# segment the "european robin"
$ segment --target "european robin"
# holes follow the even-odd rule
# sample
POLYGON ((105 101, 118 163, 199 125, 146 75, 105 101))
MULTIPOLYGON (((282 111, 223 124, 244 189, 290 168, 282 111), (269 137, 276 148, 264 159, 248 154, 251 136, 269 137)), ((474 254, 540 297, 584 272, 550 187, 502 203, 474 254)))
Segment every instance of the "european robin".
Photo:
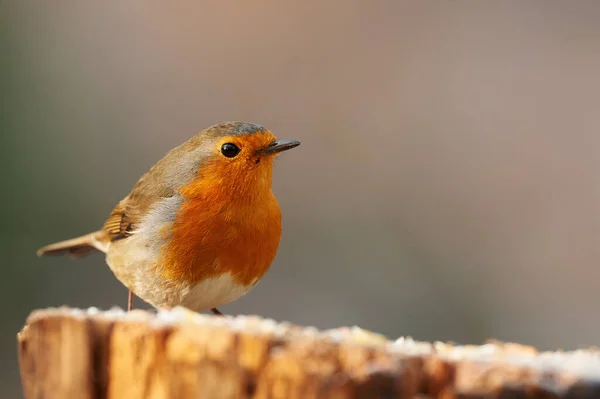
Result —
POLYGON ((139 179, 129 194, 116 205, 100 230, 75 238, 46 246, 37 251, 37 255, 66 254, 76 258, 98 251, 105 253, 107 263, 114 274, 129 290, 128 310, 132 309, 133 293, 159 310, 182 306, 194 311, 210 310, 219 315, 218 306, 236 300, 250 291, 268 271, 278 249, 282 228, 280 208, 271 188, 274 157, 281 152, 298 146, 301 142, 279 140, 268 130, 259 125, 243 122, 228 122, 212 126, 202 131, 168 153, 139 179))

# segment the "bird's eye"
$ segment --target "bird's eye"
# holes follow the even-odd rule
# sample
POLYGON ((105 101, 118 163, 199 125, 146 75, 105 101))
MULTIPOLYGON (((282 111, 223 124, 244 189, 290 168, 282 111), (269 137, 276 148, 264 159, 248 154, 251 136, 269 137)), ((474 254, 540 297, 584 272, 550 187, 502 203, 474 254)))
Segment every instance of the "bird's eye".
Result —
POLYGON ((221 151, 223 155, 229 158, 233 158, 234 157, 240 152, 240 148, 235 145, 235 144, 230 143, 226 143, 221 146, 221 151))

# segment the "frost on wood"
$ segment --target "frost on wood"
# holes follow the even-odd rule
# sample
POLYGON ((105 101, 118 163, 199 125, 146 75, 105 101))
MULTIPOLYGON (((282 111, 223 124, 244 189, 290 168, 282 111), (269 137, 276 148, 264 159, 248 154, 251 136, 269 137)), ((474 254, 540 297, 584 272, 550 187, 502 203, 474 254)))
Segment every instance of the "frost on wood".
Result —
POLYGON ((390 341, 380 335, 355 327, 323 331, 265 319, 254 316, 218 317, 193 313, 181 308, 153 313, 138 310, 126 313, 119 309, 107 311, 61 308, 34 311, 18 336, 19 359, 25 398, 266 398, 282 399, 305 398, 511 398, 585 398, 600 397, 600 352, 591 349, 571 352, 539 352, 530 347, 496 342, 480 346, 456 346, 440 343, 428 344, 406 338, 390 341))

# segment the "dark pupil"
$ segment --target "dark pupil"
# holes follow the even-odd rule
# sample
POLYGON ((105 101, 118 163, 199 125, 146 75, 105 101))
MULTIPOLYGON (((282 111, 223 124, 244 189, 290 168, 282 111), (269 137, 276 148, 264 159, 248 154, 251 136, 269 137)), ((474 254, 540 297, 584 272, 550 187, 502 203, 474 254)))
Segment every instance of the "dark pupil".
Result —
POLYGON ((230 158, 235 156, 239 153, 240 149, 235 145, 231 143, 226 143, 222 145, 221 150, 222 154, 225 156, 230 158))

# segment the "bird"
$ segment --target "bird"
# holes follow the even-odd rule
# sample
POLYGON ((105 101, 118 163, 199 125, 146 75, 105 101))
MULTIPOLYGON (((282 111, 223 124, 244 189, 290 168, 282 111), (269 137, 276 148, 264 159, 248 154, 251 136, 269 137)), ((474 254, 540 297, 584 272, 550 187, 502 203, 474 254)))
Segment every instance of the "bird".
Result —
POLYGON ((255 287, 269 269, 277 253, 282 232, 282 217, 280 207, 272 189, 272 175, 274 160, 279 153, 301 145, 298 140, 280 140, 269 130, 260 125, 241 121, 232 121, 215 124, 201 131, 170 151, 143 175, 124 198, 118 202, 99 230, 74 238, 45 246, 37 250, 37 255, 67 255, 72 258, 80 258, 94 252, 104 253, 106 262, 114 275, 129 290, 128 311, 133 310, 133 294, 157 309, 170 309, 180 306, 196 312, 209 310, 216 315, 223 315, 217 307, 237 300, 255 287))

